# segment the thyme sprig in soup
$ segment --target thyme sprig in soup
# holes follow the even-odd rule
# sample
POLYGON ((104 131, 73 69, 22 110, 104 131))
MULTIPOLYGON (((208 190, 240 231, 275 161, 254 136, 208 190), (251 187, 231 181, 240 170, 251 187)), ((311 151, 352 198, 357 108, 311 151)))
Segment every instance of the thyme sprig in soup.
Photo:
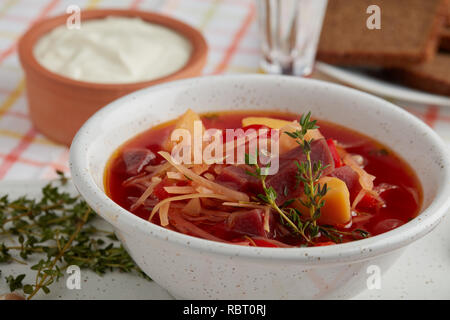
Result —
POLYGON ((358 240, 389 231, 407 222, 418 214, 422 199, 421 187, 412 169, 388 148, 362 134, 332 123, 311 119, 311 112, 300 115, 268 111, 224 112, 200 115, 189 109, 185 114, 175 120, 150 129, 121 146, 110 160, 105 173, 105 185, 108 195, 117 203, 137 216, 168 229, 204 239, 247 246, 275 247, 322 246, 358 240))

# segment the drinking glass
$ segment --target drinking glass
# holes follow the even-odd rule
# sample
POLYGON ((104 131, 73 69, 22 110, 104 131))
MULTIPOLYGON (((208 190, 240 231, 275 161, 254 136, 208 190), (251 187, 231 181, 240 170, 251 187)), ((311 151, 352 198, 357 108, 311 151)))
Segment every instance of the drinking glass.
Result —
POLYGON ((327 5, 327 0, 256 0, 258 9, 258 15, 262 56, 260 64, 263 70, 268 73, 307 76, 312 73, 317 47, 322 27, 323 20, 327 5))

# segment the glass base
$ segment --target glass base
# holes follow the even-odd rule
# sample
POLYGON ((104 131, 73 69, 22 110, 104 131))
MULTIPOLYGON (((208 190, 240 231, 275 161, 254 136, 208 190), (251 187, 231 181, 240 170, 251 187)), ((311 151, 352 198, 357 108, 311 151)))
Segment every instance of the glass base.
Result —
POLYGON ((260 66, 263 71, 270 74, 276 74, 291 75, 303 77, 307 77, 311 75, 314 68, 308 64, 293 63, 284 65, 270 61, 270 59, 262 58, 260 62, 260 66))

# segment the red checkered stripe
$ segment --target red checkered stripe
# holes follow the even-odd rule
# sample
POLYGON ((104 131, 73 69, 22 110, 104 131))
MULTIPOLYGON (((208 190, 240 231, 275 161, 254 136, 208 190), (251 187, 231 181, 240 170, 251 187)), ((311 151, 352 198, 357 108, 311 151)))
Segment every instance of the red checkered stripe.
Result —
MULTIPOLYGON (((52 178, 56 169, 68 172, 68 149, 54 144, 40 134, 31 124, 25 105, 24 95, 25 87, 23 76, 17 61, 17 42, 20 32, 4 31, 0 29, 0 45, 10 39, 9 45, 0 50, 0 180, 22 178, 17 172, 30 171, 29 178, 52 178), (14 76, 18 79, 14 88, 5 88, 1 74, 14 76), (13 130, 9 127, 3 128, 1 121, 18 121, 19 125, 13 130), (52 155, 51 159, 39 160, 40 156, 48 154, 50 149, 52 155), (3 139, 11 144, 12 148, 2 148, 3 139)), ((257 31, 255 20, 256 10, 254 0, 163 0, 158 10, 181 19, 197 27, 205 34, 210 48, 210 53, 204 74, 218 74, 230 72, 241 72, 252 73, 259 72, 258 64, 259 54, 257 31)), ((66 0, 51 0, 33 1, 34 5, 39 4, 39 10, 31 17, 21 16, 16 13, 21 11, 19 7, 25 5, 23 1, 8 0, 6 5, 0 4, 0 20, 8 21, 24 30, 35 22, 49 15, 63 12, 73 2, 66 0)), ((417 106, 401 105, 407 110, 420 118, 432 127, 447 128, 450 134, 450 113, 436 106, 417 106)), ((134 9, 153 10, 154 0, 130 0, 123 2, 123 6, 134 9)), ((117 8, 117 1, 107 0, 86 0, 82 5, 86 8, 107 7, 113 4, 117 8)))

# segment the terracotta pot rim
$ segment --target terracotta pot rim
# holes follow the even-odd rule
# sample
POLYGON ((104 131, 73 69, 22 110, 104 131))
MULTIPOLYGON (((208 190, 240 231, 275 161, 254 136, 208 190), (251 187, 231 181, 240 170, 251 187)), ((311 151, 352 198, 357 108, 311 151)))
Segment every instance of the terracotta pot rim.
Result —
POLYGON ((43 20, 33 25, 20 39, 18 43, 18 48, 19 58, 25 70, 32 70, 40 75, 62 83, 81 88, 118 91, 116 90, 131 90, 153 85, 164 82, 170 81, 188 76, 205 65, 208 49, 207 42, 199 30, 181 21, 162 14, 146 11, 127 9, 99 9, 97 10, 86 10, 81 12, 81 21, 105 18, 111 16, 138 17, 146 21, 164 26, 180 34, 190 41, 192 48, 191 56, 185 65, 180 69, 170 74, 163 77, 151 80, 129 83, 121 83, 109 84, 83 81, 75 80, 65 76, 60 75, 51 71, 39 63, 35 57, 33 51, 34 46, 39 39, 53 29, 65 23, 70 15, 66 14, 60 15, 43 20))

